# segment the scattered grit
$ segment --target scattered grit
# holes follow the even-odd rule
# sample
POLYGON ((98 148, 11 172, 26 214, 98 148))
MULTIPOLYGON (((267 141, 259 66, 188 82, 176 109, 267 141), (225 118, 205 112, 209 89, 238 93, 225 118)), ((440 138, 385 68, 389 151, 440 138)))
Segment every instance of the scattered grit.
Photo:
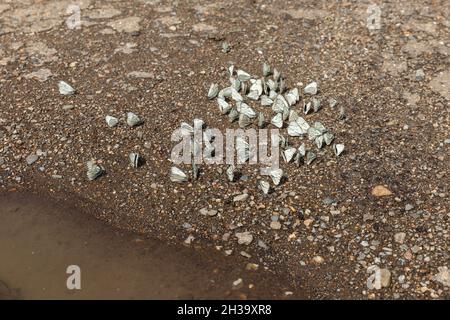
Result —
MULTIPOLYGON (((198 2, 194 5, 164 1, 121 1, 112 3, 100 1, 83 1, 81 29, 70 29, 65 25, 67 1, 32 1, 0 5, 1 28, 0 125, 0 186, 2 190, 30 190, 74 203, 112 225, 191 246, 213 246, 226 255, 246 260, 250 271, 254 265, 273 271, 273 277, 285 280, 285 295, 302 290, 311 298, 448 298, 449 275, 448 268, 449 183, 448 174, 450 71, 448 36, 448 8, 443 1, 427 2, 415 1, 384 3, 381 30, 367 30, 366 3, 331 3, 318 7, 305 1, 295 5, 281 0, 275 5, 268 1, 244 2, 234 0, 221 3, 198 2), (313 150, 317 157, 308 165, 296 166, 283 164, 283 173, 288 179, 266 194, 257 187, 263 179, 257 166, 239 166, 231 184, 228 167, 202 166, 197 179, 175 184, 170 179, 171 134, 185 119, 202 119, 209 127, 223 130, 230 124, 205 97, 206 85, 229 77, 228 65, 238 65, 255 75, 265 61, 284 71, 287 88, 304 88, 314 81, 319 89, 313 97, 323 102, 320 111, 303 116, 310 125, 320 121, 345 147, 345 152, 338 158, 326 147, 313 150)), ((283 114, 274 119, 264 112, 265 122, 280 125, 283 114)), ((246 278, 236 279, 236 286, 248 288, 246 278)))

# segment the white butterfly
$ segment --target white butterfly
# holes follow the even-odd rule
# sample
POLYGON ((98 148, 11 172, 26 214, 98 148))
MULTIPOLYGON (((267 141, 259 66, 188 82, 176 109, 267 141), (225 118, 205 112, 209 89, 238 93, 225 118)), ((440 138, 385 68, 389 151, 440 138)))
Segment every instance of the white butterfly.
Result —
POLYGON ((247 97, 252 100, 256 101, 258 100, 260 95, 259 96, 258 92, 253 90, 253 92, 251 89, 249 94, 247 94, 247 97))
POLYGON ((257 79, 250 87, 250 92, 255 91, 257 92, 258 96, 262 95, 263 91, 263 83, 261 79, 257 79))
POLYGON ((193 139, 192 138, 189 142, 190 146, 190 150, 193 156, 196 157, 201 153, 201 148, 199 143, 193 139))
POLYGON ((240 128, 246 128, 248 126, 252 124, 252 120, 248 116, 243 113, 242 112, 239 116, 239 124, 240 128))
POLYGON ((238 79, 231 77, 230 76, 231 87, 233 88, 237 91, 239 91, 241 88, 241 81, 238 79))
POLYGON ((269 98, 269 97, 265 95, 261 95, 261 105, 264 106, 271 106, 273 104, 273 100, 269 98))
POLYGON ((278 84, 277 82, 272 80, 273 79, 269 79, 267 82, 267 86, 268 86, 270 90, 275 92, 278 88, 278 84))
POLYGON ((332 98, 329 99, 329 104, 330 108, 333 108, 337 105, 338 101, 336 99, 332 98))
POLYGON ((193 180, 197 180, 199 176, 199 168, 194 162, 192 165, 192 172, 193 180))
POLYGON ((317 129, 320 133, 324 134, 323 133, 327 132, 327 130, 325 126, 320 122, 315 122, 314 125, 315 129, 317 129))
POLYGON ((273 70, 273 77, 276 82, 278 82, 280 80, 281 76, 281 72, 279 72, 275 67, 273 70))
POLYGON ((226 171, 227 177, 230 182, 233 182, 234 180, 235 173, 235 169, 234 165, 230 165, 230 167, 229 165, 226 171))
POLYGON ((285 98, 286 100, 289 104, 291 106, 295 105, 295 103, 299 101, 300 97, 299 98, 299 93, 298 88, 294 88, 286 93, 285 98))
POLYGON ((315 95, 317 92, 318 91, 317 84, 316 82, 311 82, 311 83, 307 85, 304 89, 305 94, 308 94, 315 95))
POLYGON ((140 155, 137 153, 132 152, 132 153, 129 154, 129 159, 131 164, 133 168, 138 168, 140 160, 140 155))
POLYGON ((304 103, 303 106, 303 111, 305 115, 311 112, 312 108, 310 107, 312 107, 311 102, 306 103, 308 104, 304 103))
POLYGON ((315 98, 312 99, 313 108, 314 112, 318 112, 321 106, 321 101, 315 98))
POLYGON ((310 151, 309 150, 306 154, 306 164, 308 165, 312 163, 316 158, 316 154, 314 152, 310 151))
POLYGON ((266 77, 270 75, 271 74, 271 70, 269 65, 266 63, 264 63, 263 66, 263 76, 266 77))
POLYGON ((280 94, 278 95, 277 95, 272 106, 272 110, 276 113, 280 113, 285 112, 285 110, 289 108, 289 105, 285 98, 280 94))
POLYGON ((104 169, 100 166, 96 164, 92 161, 88 161, 87 164, 88 169, 87 172, 87 176, 90 181, 94 180, 99 177, 104 173, 104 169))
POLYGON ((290 114, 290 110, 288 106, 284 106, 286 107, 284 108, 282 113, 283 115, 283 119, 284 121, 287 120, 290 114))
POLYGON ((229 75, 232 76, 233 76, 234 72, 234 65, 230 65, 228 68, 229 75))
POLYGON ((318 137, 322 135, 322 133, 314 127, 310 127, 307 132, 308 132, 308 139, 310 140, 314 140, 318 137))
POLYGON ((231 89, 231 98, 236 101, 238 102, 242 102, 243 101, 243 97, 241 95, 236 89, 232 88, 231 89))
POLYGON ((324 136, 322 135, 319 136, 315 138, 315 143, 318 149, 321 149, 324 145, 324 136))
POLYGON ((240 90, 241 94, 245 95, 248 91, 248 86, 247 82, 241 82, 241 88, 240 90))
POLYGON ((347 119, 347 115, 344 107, 341 105, 339 109, 339 113, 338 118, 340 120, 345 120, 347 119))
POLYGON ((127 124, 131 127, 137 126, 138 125, 142 123, 142 120, 137 115, 132 112, 128 112, 127 115, 127 124))
POLYGON ((269 91, 269 87, 268 87, 266 82, 264 78, 261 78, 262 86, 263 90, 263 94, 268 95, 269 91))
POLYGON ((239 117, 239 112, 234 108, 232 108, 229 113, 228 116, 229 122, 231 123, 238 119, 239 117))
POLYGON ((238 159, 238 163, 245 163, 250 157, 250 147, 248 143, 245 139, 240 136, 237 136, 236 139, 236 147, 238 159))
POLYGON ((294 110, 290 110, 288 121, 290 122, 297 121, 298 117, 299 119, 298 113, 294 110))
POLYGON ((255 111, 249 106, 246 103, 242 102, 237 104, 237 109, 241 114, 245 114, 247 117, 251 118, 255 118, 257 115, 255 111))
POLYGON ((330 145, 334 139, 334 135, 332 133, 326 132, 324 135, 324 140, 327 145, 330 145))
POLYGON ((204 121, 201 119, 195 118, 193 121, 195 131, 196 130, 202 130, 204 126, 204 121))
POLYGON ((310 126, 304 118, 300 117, 295 121, 300 125, 300 126, 306 135, 308 129, 309 129, 310 126))
POLYGON ((294 160, 294 162, 297 166, 298 168, 301 164, 301 161, 302 157, 299 152, 298 152, 295 157, 294 160))
POLYGON ((305 143, 302 143, 298 149, 298 153, 299 153, 301 157, 305 157, 306 153, 306 150, 305 143))
POLYGON ((289 145, 288 139, 285 139, 283 135, 280 134, 279 137, 279 144, 282 149, 286 149, 289 145))
POLYGON ((182 122, 180 126, 180 129, 182 136, 189 136, 193 135, 194 131, 194 128, 192 126, 185 122, 182 122))
POLYGON ((273 101, 275 100, 278 94, 276 91, 271 89, 269 92, 269 98, 273 101))
POLYGON ((259 112, 258 117, 258 126, 259 128, 263 128, 265 124, 265 118, 263 113, 261 112, 259 112))
POLYGON ((218 94, 218 98, 223 99, 227 98, 231 98, 232 96, 232 90, 235 88, 231 87, 227 87, 222 89, 221 89, 218 94))
POLYGON ((309 126, 308 124, 303 118, 299 117, 298 117, 296 121, 290 122, 288 128, 287 127, 288 135, 293 136, 301 136, 305 135, 308 131, 309 126))

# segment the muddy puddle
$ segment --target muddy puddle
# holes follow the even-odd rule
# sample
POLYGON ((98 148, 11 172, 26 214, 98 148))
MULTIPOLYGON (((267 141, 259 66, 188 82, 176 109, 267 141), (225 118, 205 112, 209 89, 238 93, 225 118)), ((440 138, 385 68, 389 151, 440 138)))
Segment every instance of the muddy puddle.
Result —
POLYGON ((258 299, 283 298, 283 290, 275 279, 266 272, 245 270, 245 265, 250 261, 232 257, 225 257, 214 249, 208 250, 198 250, 181 246, 172 246, 153 239, 145 239, 137 235, 114 229, 74 208, 56 204, 35 195, 12 192, 0 195, 0 299, 245 299, 258 299), (239 278, 243 278, 243 284, 238 288, 234 288, 232 283, 239 278), (81 289, 68 289, 67 280, 70 276, 72 286, 81 285, 81 289), (78 266, 80 273, 74 271, 70 274, 66 273, 69 266, 78 266), (249 289, 249 284, 254 284, 253 288, 249 289))

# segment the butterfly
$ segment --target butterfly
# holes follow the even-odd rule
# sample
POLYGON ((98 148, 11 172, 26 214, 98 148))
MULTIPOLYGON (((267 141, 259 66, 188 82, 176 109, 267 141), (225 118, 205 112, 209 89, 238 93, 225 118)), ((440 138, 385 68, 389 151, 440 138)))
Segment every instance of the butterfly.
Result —
POLYGON ((259 182, 259 187, 263 192, 265 194, 269 194, 270 190, 270 186, 269 182, 262 180, 260 181, 259 182))
POLYGON ((343 144, 334 144, 333 147, 334 152, 336 156, 339 156, 343 152, 345 147, 344 146, 343 144))
POLYGON ((282 128, 283 126, 283 115, 282 113, 278 113, 272 118, 271 123, 278 128, 282 128))
POLYGON ((279 185, 283 176, 283 170, 279 168, 280 169, 272 169, 269 174, 272 180, 275 185, 279 185))

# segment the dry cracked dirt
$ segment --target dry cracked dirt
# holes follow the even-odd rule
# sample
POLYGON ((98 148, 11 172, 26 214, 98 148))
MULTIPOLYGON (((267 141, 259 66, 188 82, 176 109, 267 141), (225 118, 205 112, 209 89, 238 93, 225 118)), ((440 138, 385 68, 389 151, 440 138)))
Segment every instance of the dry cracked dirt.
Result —
MULTIPOLYGON (((253 0, 209 1, 1 0, 0 7, 0 188, 1 192, 32 192, 56 201, 67 202, 113 226, 172 243, 201 248, 210 247, 245 267, 249 263, 266 272, 271 281, 282 283, 279 298, 297 294, 312 299, 447 299, 450 280, 448 266, 449 187, 450 11, 447 1, 285 1, 253 0), (238 128, 221 115, 215 102, 206 97, 211 83, 227 86, 229 65, 259 76, 264 62, 282 71, 289 88, 298 87, 303 98, 303 86, 316 80, 323 106, 319 112, 303 116, 309 122, 322 121, 345 146, 345 152, 337 158, 329 147, 317 151, 315 162, 298 167, 281 163, 288 178, 266 196, 258 188, 259 166, 240 164, 241 179, 230 183, 225 175, 226 165, 202 165, 199 179, 177 184, 169 180, 172 131, 198 117, 213 129, 238 128), (91 182, 86 177, 86 161, 95 160, 105 168, 106 174, 91 182), (380 12, 379 28, 368 27, 368 6, 375 4, 380 12), (142 117, 143 125, 131 128, 125 124, 125 114, 131 111, 142 117), (76 95, 64 96, 57 91, 60 79, 77 89, 76 95), (137 151, 145 161, 138 169, 130 167, 128 153, 137 151), (106 114, 120 118, 119 125, 111 129, 105 123, 106 114), (252 240, 239 245, 236 234, 251 233, 252 240), (339 108, 330 108, 328 99, 337 99, 339 108), (346 120, 338 120, 340 108, 346 111, 346 120), (215 216, 201 214, 216 209, 215 216), (229 51, 223 49, 223 42, 229 43, 229 51)), ((251 291, 244 277, 242 286, 251 291)), ((179 166, 187 173, 190 166, 179 166)))

